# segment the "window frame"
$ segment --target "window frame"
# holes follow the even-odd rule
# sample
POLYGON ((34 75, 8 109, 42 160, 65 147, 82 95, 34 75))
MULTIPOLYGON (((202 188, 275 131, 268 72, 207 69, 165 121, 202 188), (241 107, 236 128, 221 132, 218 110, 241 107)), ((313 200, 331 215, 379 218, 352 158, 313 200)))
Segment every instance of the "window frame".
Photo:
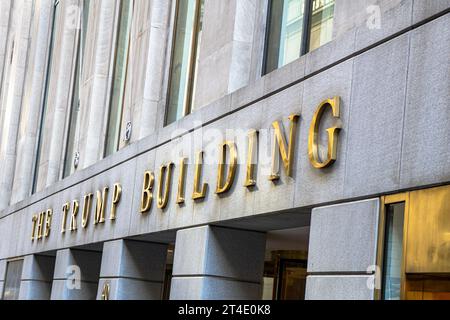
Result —
MULTIPOLYGON (((301 46, 299 54, 299 58, 314 50, 310 50, 311 38, 312 25, 313 11, 313 4, 315 0, 305 0, 305 6, 304 10, 305 14, 303 20, 301 46)), ((267 0, 267 8, 265 32, 264 41, 264 48, 263 55, 261 72, 261 76, 264 76, 282 67, 279 67, 271 71, 268 71, 267 61, 268 56, 269 44, 270 32, 272 21, 271 17, 272 15, 273 0, 267 0)))
POLYGON ((380 212, 378 226, 378 234, 377 251, 376 262, 377 270, 375 270, 375 284, 377 284, 375 291, 375 300, 383 300, 383 286, 385 279, 384 280, 385 255, 386 249, 385 244, 387 228, 386 224, 387 220, 387 206, 395 204, 404 203, 404 219, 402 249, 401 283, 400 296, 400 300, 405 300, 406 296, 406 262, 407 254, 406 250, 408 235, 408 225, 410 209, 409 204, 410 193, 402 193, 398 194, 390 195, 381 198, 380 205, 380 212))
MULTIPOLYGON (((194 19, 194 23, 193 36, 190 42, 190 51, 187 78, 188 79, 186 93, 183 103, 183 118, 191 113, 192 113, 194 96, 193 95, 193 90, 194 86, 193 79, 195 75, 198 50, 198 40, 199 42, 198 32, 200 24, 201 4, 202 0, 194 0, 196 4, 194 19)), ((164 119, 164 127, 169 125, 178 121, 178 120, 168 123, 169 110, 170 104, 170 93, 173 81, 172 76, 172 72, 174 64, 174 55, 176 46, 179 10, 180 5, 180 1, 186 1, 184 0, 174 0, 174 14, 173 25, 171 35, 170 61, 169 65, 168 82, 166 93, 166 97, 164 119)))
POLYGON ((130 51, 132 36, 133 19, 135 8, 135 0, 120 0, 115 14, 115 18, 113 39, 113 46, 110 64, 109 80, 108 81, 108 98, 107 102, 108 110, 106 120, 106 126, 104 132, 103 157, 105 158, 113 154, 119 150, 121 141, 120 136, 122 132, 125 99, 129 67, 130 51), (121 14, 123 6, 123 1, 130 1, 130 18, 128 34, 128 43, 126 51, 125 66, 123 90, 123 94, 118 118, 120 118, 117 130, 117 144, 114 151, 108 154, 108 138, 112 112, 112 107, 115 77, 116 73, 115 67, 116 65, 118 53, 118 46, 120 33, 120 29, 122 17, 121 14))

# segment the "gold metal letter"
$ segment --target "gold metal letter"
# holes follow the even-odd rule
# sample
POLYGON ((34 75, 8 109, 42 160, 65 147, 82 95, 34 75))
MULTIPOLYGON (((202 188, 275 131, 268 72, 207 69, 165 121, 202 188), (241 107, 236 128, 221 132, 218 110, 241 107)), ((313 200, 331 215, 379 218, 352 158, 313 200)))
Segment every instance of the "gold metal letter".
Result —
POLYGON ((93 195, 92 193, 91 193, 84 196, 83 206, 82 215, 82 228, 84 229, 88 226, 89 218, 91 210, 91 207, 93 195))
POLYGON ((202 184, 201 189, 200 191, 202 169, 203 165, 203 151, 201 151, 197 153, 195 167, 194 185, 194 189, 192 197, 193 200, 197 200, 202 199, 206 197, 207 185, 206 183, 202 184))
POLYGON ((76 220, 79 210, 79 202, 76 200, 74 200, 73 203, 71 219, 70 226, 70 231, 72 231, 72 232, 77 230, 77 220, 76 220))
POLYGON ((321 121, 327 107, 331 107, 334 118, 340 118, 340 97, 333 97, 335 98, 323 101, 319 106, 313 118, 309 133, 308 146, 308 153, 309 159, 314 168, 321 169, 328 167, 336 161, 337 157, 337 143, 341 127, 333 127, 326 130, 328 133, 328 146, 327 159, 321 162, 319 155, 319 147, 318 143, 319 135, 319 129, 321 121))
POLYGON ((188 158, 182 158, 180 161, 180 167, 178 185, 178 190, 176 203, 180 205, 184 203, 185 201, 185 189, 186 169, 186 159, 188 158))
POLYGON ((220 156, 219 160, 217 181, 216 194, 222 194, 228 192, 231 188, 233 184, 236 172, 237 166, 237 156, 236 143, 229 141, 225 141, 220 147, 220 156), (226 154, 227 146, 230 151, 229 163, 230 161, 229 168, 227 178, 224 184, 224 179, 226 163, 226 158, 227 160, 226 154))
POLYGON ((62 209, 63 213, 62 222, 62 226, 61 233, 63 233, 63 235, 66 231, 66 227, 67 215, 70 209, 70 204, 69 202, 65 204, 64 204, 62 209))
POLYGON ((44 222, 44 218, 45 212, 40 212, 42 213, 39 213, 38 223, 37 230, 37 239, 40 240, 42 239, 43 235, 44 222))
POLYGON ((97 191, 97 200, 95 214, 94 221, 94 225, 100 224, 105 222, 105 212, 107 201, 107 197, 109 189, 108 187, 103 188, 103 192, 97 191))
POLYGON ((280 179, 280 173, 279 162, 278 162, 280 154, 281 156, 287 176, 292 177, 292 164, 293 158, 296 139, 297 126, 300 115, 293 114, 289 117, 290 123, 290 136, 287 148, 284 134, 282 133, 280 123, 276 120, 272 125, 275 131, 275 138, 272 157, 272 173, 268 180, 275 181, 280 179), (279 153, 277 153, 277 145, 278 149, 279 153))
POLYGON ((48 210, 47 211, 45 225, 45 232, 44 237, 47 238, 50 236, 51 226, 52 221, 53 211, 54 210, 50 209, 48 210))
POLYGON ((105 283, 102 289, 101 300, 109 300, 110 294, 110 285, 109 283, 105 283))
POLYGON ((171 183, 172 176, 172 172, 174 164, 170 163, 166 166, 161 166, 160 169, 160 174, 158 186, 157 203, 158 210, 159 209, 165 209, 168 203, 171 183), (163 183, 165 180, 165 186, 163 191, 163 183))
POLYGON ((140 213, 142 214, 146 213, 150 210, 153 198, 153 190, 155 177, 154 179, 154 173, 149 171, 144 172, 144 179, 142 192, 141 201, 141 206, 140 213))
POLYGON ((32 232, 31 239, 34 243, 35 237, 36 226, 38 218, 38 216, 37 215, 33 215, 32 220, 32 232))
POLYGON ((116 209, 120 201, 122 193, 122 188, 119 182, 114 185, 113 194, 112 203, 111 207, 110 220, 115 220, 116 218, 116 209))
POLYGON ((256 179, 255 175, 257 160, 257 145, 255 148, 255 144, 257 144, 258 138, 258 131, 256 130, 251 130, 248 134, 248 142, 247 163, 246 165, 247 169, 246 178, 244 186, 248 188, 256 186, 256 179))

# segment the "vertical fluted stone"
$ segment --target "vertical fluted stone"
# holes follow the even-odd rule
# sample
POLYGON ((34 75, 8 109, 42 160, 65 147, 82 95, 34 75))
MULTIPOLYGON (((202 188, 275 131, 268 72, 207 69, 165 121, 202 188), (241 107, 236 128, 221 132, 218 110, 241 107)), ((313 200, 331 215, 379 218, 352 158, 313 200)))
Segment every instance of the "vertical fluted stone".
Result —
POLYGON ((22 104, 29 49, 31 23, 33 15, 34 0, 25 0, 22 2, 15 2, 17 6, 13 18, 16 22, 16 26, 14 34, 14 43, 11 54, 11 61, 8 77, 9 86, 2 89, 2 99, 1 103, 4 109, 3 121, 0 142, 0 210, 6 208, 10 203, 17 152, 17 141, 22 104))
POLYGON ((15 171, 13 189, 11 200, 11 205, 25 199, 30 193, 33 180, 32 179, 36 143, 39 130, 39 115, 42 108, 42 96, 45 84, 46 72, 49 50, 49 40, 51 33, 52 10, 53 4, 53 0, 43 0, 38 3, 39 7, 35 9, 39 14, 34 17, 33 28, 35 32, 30 50, 30 60, 26 76, 27 76, 19 130, 19 136, 17 142, 17 159, 15 167, 15 171))

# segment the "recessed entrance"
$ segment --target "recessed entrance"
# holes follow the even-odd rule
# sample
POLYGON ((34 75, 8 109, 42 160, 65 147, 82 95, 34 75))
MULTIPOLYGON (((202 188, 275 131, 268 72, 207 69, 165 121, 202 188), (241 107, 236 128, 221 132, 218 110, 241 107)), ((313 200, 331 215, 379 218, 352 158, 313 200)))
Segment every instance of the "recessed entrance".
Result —
POLYGON ((263 300, 304 300, 305 298, 309 236, 310 231, 309 227, 298 228, 268 232, 267 236, 266 255, 264 271, 263 300))

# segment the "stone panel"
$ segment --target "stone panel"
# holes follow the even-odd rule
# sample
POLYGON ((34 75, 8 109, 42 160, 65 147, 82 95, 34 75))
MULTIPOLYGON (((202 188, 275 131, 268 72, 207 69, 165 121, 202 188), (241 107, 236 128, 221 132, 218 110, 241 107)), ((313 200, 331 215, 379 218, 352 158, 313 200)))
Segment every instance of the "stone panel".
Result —
POLYGON ((172 286, 170 298, 172 300, 259 300, 261 297, 261 284, 249 283, 211 277, 203 277, 177 278, 179 277, 172 279, 172 286))
POLYGON ((149 282, 123 278, 117 279, 101 279, 99 283, 98 291, 97 296, 97 300, 101 300, 104 286, 107 282, 110 286, 109 300, 160 300, 162 295, 162 290, 163 286, 162 283, 149 282))
POLYGON ((373 282, 374 280, 373 276, 307 276, 306 293, 306 300, 374 300, 373 282))
POLYGON ((52 282, 37 281, 31 280, 22 280, 20 286, 19 300, 49 300, 51 295, 52 282))
POLYGON ((370 195, 391 190, 398 190, 400 173, 400 158, 404 118, 406 83, 409 48, 409 35, 403 35, 376 48, 356 58, 354 68, 350 121, 348 127, 348 141, 345 186, 344 195, 350 197, 370 195))
POLYGON ((435 0, 431 1, 427 0, 415 0, 413 8, 413 23, 417 23, 422 21, 433 16, 433 15, 438 14, 450 8, 450 0, 435 0))
POLYGON ((347 152, 351 106, 351 95, 353 64, 353 59, 332 68, 305 81, 302 105, 302 113, 299 130, 299 142, 297 152, 297 163, 295 167, 296 174, 294 207, 302 207, 332 201, 343 198, 345 169, 348 157, 347 152), (331 167, 319 170, 314 168, 311 164, 308 157, 308 143, 310 126, 314 115, 320 103, 336 96, 340 96, 340 119, 334 119, 330 109, 327 110, 323 119, 324 123, 320 126, 319 153, 322 159, 326 159, 328 147, 328 137, 325 129, 334 126, 341 126, 343 130, 339 134, 338 147, 338 159, 331 167))
POLYGON ((121 240, 104 243, 103 251, 102 262, 100 278, 109 278, 120 277, 162 282, 164 279, 164 274, 167 251, 167 246, 162 244, 156 244, 144 242, 121 240))
POLYGON ((450 79, 449 75, 450 65, 449 53, 450 49, 450 14, 446 15, 417 29, 412 32, 407 96, 403 147, 401 167, 401 177, 400 182, 401 188, 409 188, 427 184, 434 184, 450 181, 450 125, 450 118, 448 100, 450 93, 450 79))
POLYGON ((378 199, 356 202, 313 209, 311 221, 310 239, 309 241, 308 272, 312 273, 337 272, 368 272, 368 268, 376 264, 376 253, 378 233, 378 225, 380 206, 378 199))
POLYGON ((224 228, 204 227, 184 230, 178 232, 175 252, 173 276, 196 275, 219 276, 244 281, 260 282, 262 278, 265 241, 265 234, 256 232, 242 231, 224 228), (191 257, 197 257, 195 260, 191 257))

